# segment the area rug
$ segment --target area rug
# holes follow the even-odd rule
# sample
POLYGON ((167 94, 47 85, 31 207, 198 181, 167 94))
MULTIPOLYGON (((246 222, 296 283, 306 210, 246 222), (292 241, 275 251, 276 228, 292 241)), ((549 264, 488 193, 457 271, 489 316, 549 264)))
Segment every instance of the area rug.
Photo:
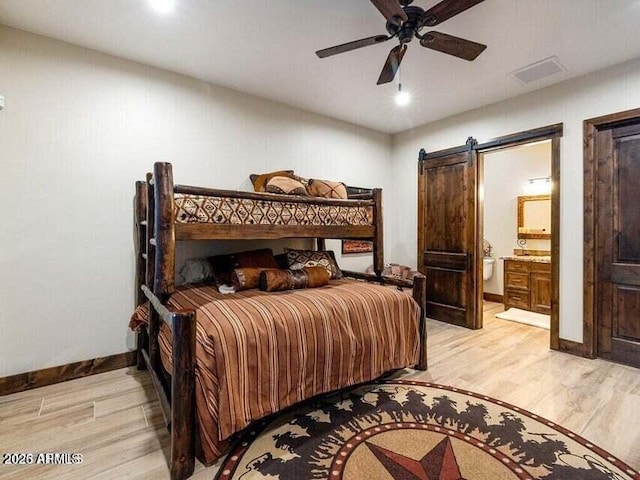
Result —
POLYGON ((450 387, 407 380, 387 380, 316 399, 286 412, 248 432, 221 464, 216 480, 278 479, 283 480, 399 480, 538 480, 639 480, 640 474, 600 448, 556 424, 519 408, 489 397, 450 387))
POLYGON ((550 330, 550 315, 541 314, 512 307, 505 311, 497 314, 494 316, 497 318, 503 319, 550 330))

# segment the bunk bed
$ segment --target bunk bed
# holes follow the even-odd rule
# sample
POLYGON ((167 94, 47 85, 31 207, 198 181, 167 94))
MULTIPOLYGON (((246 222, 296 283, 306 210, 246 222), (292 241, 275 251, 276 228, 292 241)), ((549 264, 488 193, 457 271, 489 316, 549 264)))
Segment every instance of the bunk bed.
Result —
POLYGON ((325 239, 356 239, 373 241, 374 275, 343 270, 343 275, 362 286, 373 283, 389 286, 386 292, 408 289, 412 294, 401 294, 417 308, 418 324, 416 330, 419 353, 416 369, 427 369, 426 332, 424 312, 425 290, 425 276, 417 275, 412 282, 380 276, 384 266, 383 240, 382 190, 348 187, 349 199, 333 199, 212 189, 174 184, 171 163, 156 163, 144 181, 136 182, 135 211, 136 247, 136 301, 139 306, 148 303, 148 317, 138 330, 138 368, 149 370, 171 438, 170 464, 171 478, 175 480, 189 477, 193 472, 196 453, 202 454, 195 435, 200 434, 196 408, 196 351, 200 348, 196 341, 196 309, 175 308, 170 299, 177 291, 175 283, 175 242, 182 240, 213 240, 311 238, 316 239, 318 250, 325 250, 325 239), (168 335, 171 347, 168 373, 166 355, 162 343, 168 335))

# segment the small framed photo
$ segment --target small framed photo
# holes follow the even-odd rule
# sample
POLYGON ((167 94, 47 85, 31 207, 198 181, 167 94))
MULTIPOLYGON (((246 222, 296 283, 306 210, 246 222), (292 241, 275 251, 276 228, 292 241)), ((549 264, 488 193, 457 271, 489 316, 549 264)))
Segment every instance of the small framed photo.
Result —
POLYGON ((373 252, 373 241, 351 240, 342 240, 342 254, 354 254, 369 253, 373 252))

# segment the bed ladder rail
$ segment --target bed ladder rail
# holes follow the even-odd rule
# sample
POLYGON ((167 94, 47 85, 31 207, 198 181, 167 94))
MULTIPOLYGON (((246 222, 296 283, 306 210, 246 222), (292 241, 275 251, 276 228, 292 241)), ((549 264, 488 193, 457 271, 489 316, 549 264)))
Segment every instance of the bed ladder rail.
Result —
MULTIPOLYGON (((136 266, 135 289, 135 303, 137 307, 146 301, 141 287, 146 284, 147 266, 147 183, 144 181, 137 181, 135 185, 134 210, 135 250, 136 266)), ((137 368, 144 371, 147 367, 143 355, 143 351, 149 349, 149 342, 146 327, 141 327, 138 332, 137 337, 137 368)))
MULTIPOLYGON (((136 303, 139 305, 147 300, 145 295, 144 288, 149 288, 155 299, 154 286, 154 281, 156 273, 156 245, 154 239, 155 232, 156 204, 153 174, 147 172, 146 181, 136 182, 135 220, 136 240, 136 303)), ((156 309, 149 307, 148 316, 148 324, 141 326, 138 333, 137 344, 138 353, 137 358, 138 369, 143 370, 149 369, 161 383, 164 390, 168 390, 170 383, 170 378, 161 365, 158 337, 160 329, 160 320, 156 309)), ((166 296, 158 295, 163 300, 167 300, 166 296)))

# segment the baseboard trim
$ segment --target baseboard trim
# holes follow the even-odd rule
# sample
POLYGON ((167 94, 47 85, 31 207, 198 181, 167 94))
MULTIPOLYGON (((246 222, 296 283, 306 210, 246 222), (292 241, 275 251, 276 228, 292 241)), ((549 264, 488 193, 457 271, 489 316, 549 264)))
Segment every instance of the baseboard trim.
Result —
POLYGON ((483 299, 487 301, 490 301, 500 303, 504 303, 504 299, 503 295, 496 294, 484 292, 483 295, 483 299))
POLYGON ((560 338, 558 341, 558 351, 578 356, 587 358, 591 358, 587 353, 584 344, 577 342, 560 338))
POLYGON ((0 378, 0 396, 6 395, 87 376, 136 365, 136 351, 130 351, 119 354, 72 363, 0 378))

